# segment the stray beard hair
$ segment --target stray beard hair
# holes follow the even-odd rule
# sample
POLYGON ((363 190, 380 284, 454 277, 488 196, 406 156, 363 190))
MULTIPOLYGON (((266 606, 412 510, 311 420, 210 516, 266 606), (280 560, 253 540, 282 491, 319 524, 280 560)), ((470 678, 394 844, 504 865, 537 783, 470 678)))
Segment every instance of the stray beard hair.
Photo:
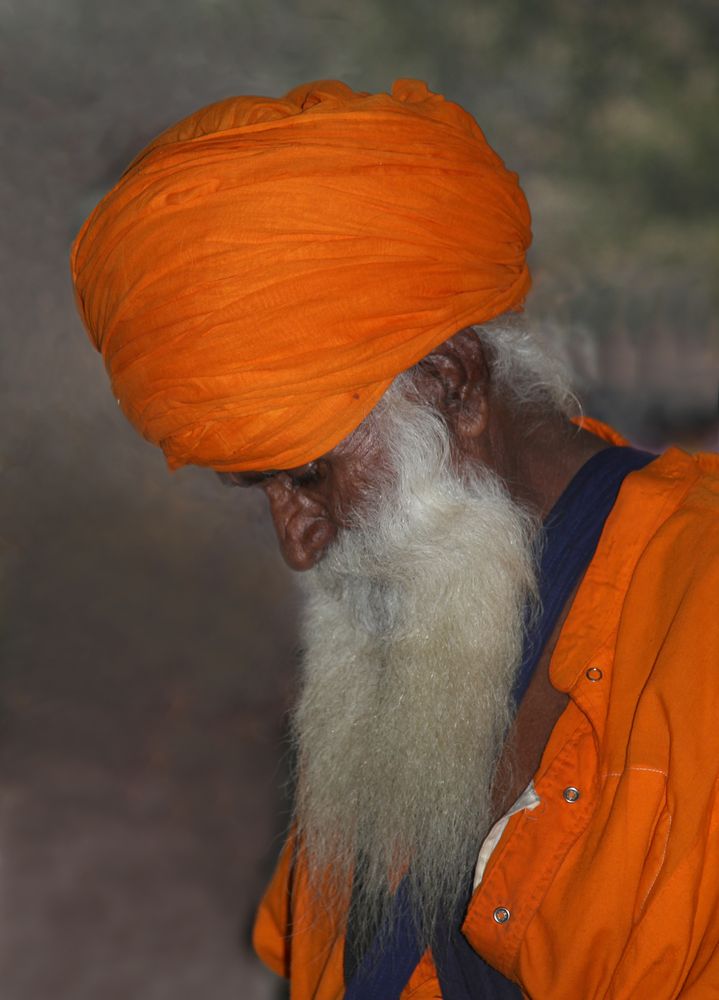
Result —
POLYGON ((387 443, 392 472, 382 491, 337 539, 317 567, 302 576, 305 590, 303 687, 292 719, 292 737, 297 755, 295 822, 302 858, 318 900, 343 925, 352 905, 352 927, 361 948, 366 949, 377 932, 385 934, 393 894, 404 877, 411 916, 423 948, 468 893, 479 847, 490 826, 492 780, 514 710, 512 691, 523 647, 528 611, 537 601, 535 546, 539 521, 510 497, 502 481, 487 468, 460 474, 453 466, 447 425, 431 407, 414 397, 410 380, 400 377, 362 427, 364 433, 379 433, 387 443))

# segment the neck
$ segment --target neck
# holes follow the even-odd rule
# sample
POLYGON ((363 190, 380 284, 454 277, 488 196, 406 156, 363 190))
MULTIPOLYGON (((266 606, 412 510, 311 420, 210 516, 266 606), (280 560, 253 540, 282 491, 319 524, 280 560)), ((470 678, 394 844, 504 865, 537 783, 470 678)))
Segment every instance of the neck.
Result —
POLYGON ((531 509, 544 518, 577 472, 593 455, 609 446, 607 442, 580 428, 561 415, 545 416, 521 421, 505 407, 496 407, 485 438, 487 451, 483 459, 505 482, 513 498, 531 509))

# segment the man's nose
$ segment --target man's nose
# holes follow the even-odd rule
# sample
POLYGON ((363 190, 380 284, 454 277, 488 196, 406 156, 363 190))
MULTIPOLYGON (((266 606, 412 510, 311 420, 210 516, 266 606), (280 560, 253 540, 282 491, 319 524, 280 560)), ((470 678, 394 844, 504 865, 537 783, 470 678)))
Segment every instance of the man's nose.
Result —
POLYGON ((323 504, 300 487, 292 485, 291 477, 280 473, 264 487, 281 551, 285 562, 296 571, 308 570, 317 564, 327 547, 336 536, 337 528, 330 518, 323 504))

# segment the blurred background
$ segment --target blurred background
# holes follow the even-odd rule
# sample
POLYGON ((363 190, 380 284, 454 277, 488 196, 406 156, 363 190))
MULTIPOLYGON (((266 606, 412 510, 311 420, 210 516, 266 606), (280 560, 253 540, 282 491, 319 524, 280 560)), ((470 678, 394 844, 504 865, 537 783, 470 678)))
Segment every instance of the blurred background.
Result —
POLYGON ((294 582, 280 562, 258 500, 221 487, 212 474, 192 468, 169 476, 160 455, 125 426, 74 311, 66 261, 70 241, 88 211, 141 146, 165 126, 203 104, 237 93, 279 95, 303 80, 335 76, 362 90, 386 89, 397 76, 417 76, 471 110, 508 164, 519 172, 533 209, 535 289, 529 310, 563 341, 577 368, 585 411, 610 421, 640 444, 717 448, 719 201, 719 7, 715 1, 419 0, 0 0, 0 118, 2 217, 2 529, 2 674, 0 682, 0 984, 2 1000, 197 1000, 269 1000, 283 994, 248 952, 247 927, 287 823, 283 727, 295 680, 296 647, 294 582))

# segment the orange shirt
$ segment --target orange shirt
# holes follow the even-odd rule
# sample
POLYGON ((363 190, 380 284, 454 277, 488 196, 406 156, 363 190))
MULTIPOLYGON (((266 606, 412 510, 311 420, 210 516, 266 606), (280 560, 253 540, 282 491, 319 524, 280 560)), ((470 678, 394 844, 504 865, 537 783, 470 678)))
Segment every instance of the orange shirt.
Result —
MULTIPOLYGON (((475 950, 536 1000, 658 1000, 719 998, 719 514, 719 455, 690 456, 673 448, 650 465, 626 478, 555 647, 550 666, 551 683, 571 698, 551 733, 534 781, 541 805, 511 818, 471 902, 462 930, 475 950), (497 907, 511 914, 502 924, 493 919, 497 907)), ((291 979, 291 1000, 339 1000, 343 995, 343 940, 317 905, 310 905, 304 873, 292 870, 292 847, 287 844, 257 916, 254 941, 259 956, 276 972, 291 979)), ((403 1000, 442 997, 430 956, 425 955, 402 994, 403 1000)), ((587 420, 588 429, 621 444, 609 429, 587 420)))

